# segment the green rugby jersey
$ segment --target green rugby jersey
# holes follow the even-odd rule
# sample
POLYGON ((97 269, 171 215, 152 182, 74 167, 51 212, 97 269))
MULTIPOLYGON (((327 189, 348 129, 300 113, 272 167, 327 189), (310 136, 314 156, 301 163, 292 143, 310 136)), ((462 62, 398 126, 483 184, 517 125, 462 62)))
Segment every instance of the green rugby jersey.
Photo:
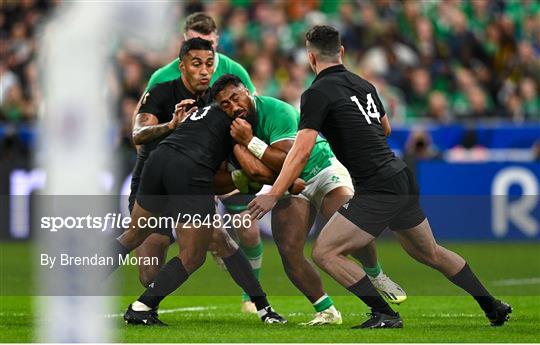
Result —
MULTIPOLYGON (((254 135, 269 145, 282 140, 289 139, 294 140, 297 134, 300 117, 299 112, 292 106, 276 98, 264 96, 254 96, 256 109, 259 119, 257 127, 254 130, 254 135)), ((322 170, 331 165, 330 158, 335 157, 327 141, 318 135, 316 142, 309 159, 300 176, 304 181, 308 181, 322 170)))
MULTIPOLYGON (((251 93, 255 93, 255 88, 246 70, 238 63, 223 54, 216 53, 216 57, 214 69, 214 73, 210 82, 211 87, 218 78, 225 74, 233 74, 238 76, 251 93)), ((181 72, 179 68, 179 58, 176 59, 155 71, 150 78, 145 91, 147 91, 156 84, 166 82, 179 78, 181 76, 181 72)))

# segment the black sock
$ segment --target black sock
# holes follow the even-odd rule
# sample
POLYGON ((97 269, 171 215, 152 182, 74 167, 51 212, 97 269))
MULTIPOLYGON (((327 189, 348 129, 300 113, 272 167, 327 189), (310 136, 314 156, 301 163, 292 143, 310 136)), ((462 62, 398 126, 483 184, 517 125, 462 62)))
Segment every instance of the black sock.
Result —
POLYGON ((183 283, 188 279, 189 275, 185 269, 181 261, 178 257, 174 257, 164 265, 156 277, 154 281, 139 298, 138 301, 151 308, 157 308, 159 304, 165 297, 173 292, 183 283))
POLYGON ((477 301, 480 306, 485 312, 489 312, 492 310, 492 306, 495 299, 487 290, 472 271, 467 263, 456 275, 448 279, 453 283, 461 288, 471 295, 477 301))
POLYGON ((367 305, 371 308, 373 312, 377 312, 389 315, 397 315, 390 307, 377 291, 366 274, 362 279, 347 288, 350 291, 359 298, 367 305))
POLYGON ((223 259, 229 273, 235 282, 249 295, 251 300, 256 306, 257 310, 263 309, 269 305, 265 294, 259 282, 253 273, 252 268, 247 259, 241 251, 237 250, 234 254, 223 259))

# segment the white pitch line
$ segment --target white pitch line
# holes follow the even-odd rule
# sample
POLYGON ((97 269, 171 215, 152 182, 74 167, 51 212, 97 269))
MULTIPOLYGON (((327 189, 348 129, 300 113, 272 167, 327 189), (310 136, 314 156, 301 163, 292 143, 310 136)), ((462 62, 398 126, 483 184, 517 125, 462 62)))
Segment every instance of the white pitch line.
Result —
POLYGON ((540 277, 533 277, 531 278, 513 279, 509 279, 493 281, 493 285, 502 286, 510 286, 531 285, 536 285, 540 284, 540 277))
POLYGON ((483 316, 481 315, 483 314, 478 314, 458 313, 435 313, 433 314, 421 314, 421 317, 429 317, 448 318, 462 317, 471 318, 475 318, 483 316))
POLYGON ((5 316, 20 317, 27 316, 30 314, 19 312, 10 313, 8 312, 0 312, 0 316, 5 316))
MULTIPOLYGON (((199 306, 197 307, 187 307, 168 309, 161 309, 159 310, 159 314, 163 314, 180 312, 189 311, 200 311, 218 309, 215 307, 205 307, 199 306)), ((125 314, 121 313, 117 313, 119 314, 106 314, 105 317, 108 318, 121 317, 125 314)))

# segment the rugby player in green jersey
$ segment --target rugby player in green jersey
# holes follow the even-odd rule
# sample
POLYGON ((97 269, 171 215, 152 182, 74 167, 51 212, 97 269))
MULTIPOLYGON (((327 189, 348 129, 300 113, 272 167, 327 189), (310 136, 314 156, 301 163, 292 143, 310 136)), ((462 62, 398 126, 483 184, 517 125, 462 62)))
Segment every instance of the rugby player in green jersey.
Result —
MULTIPOLYGON (((298 195, 292 195, 281 200, 272 211, 272 230, 274 239, 278 247, 286 273, 293 283, 313 304, 316 311, 315 318, 306 324, 311 325, 338 324, 342 322, 341 316, 334 306, 332 300, 324 291, 319 274, 304 256, 303 252, 305 241, 318 211, 326 221, 354 195, 353 183, 347 170, 335 157, 327 141, 319 136, 308 160, 300 176, 306 182, 306 188, 298 195)), ((231 116, 254 116, 258 123, 254 128, 246 121, 240 118, 235 119, 231 127, 231 134, 236 143, 234 153, 247 176, 254 180, 273 180, 280 171, 287 154, 294 142, 298 129, 300 118, 298 111, 288 104, 275 98, 262 96, 252 96, 239 77, 232 75, 224 75, 215 82, 211 92, 212 97, 223 110, 231 116)), ((375 248, 373 243, 370 248, 354 255, 365 265, 367 271, 379 271, 370 278, 375 286, 393 303, 402 303, 406 298, 405 292, 382 272, 376 258, 375 248)))
MULTIPOLYGON (((250 262, 254 273, 258 279, 262 261, 263 249, 258 222, 253 221, 250 228, 236 228, 240 247, 250 262)), ((184 33, 184 40, 199 37, 212 42, 214 50, 216 50, 219 38, 215 21, 209 15, 197 11, 186 18, 184 33)), ((210 82, 211 86, 221 75, 232 73, 239 76, 245 86, 254 94, 255 89, 246 70, 239 64, 225 55, 216 52, 214 63, 214 72, 210 82)), ((168 236, 171 232, 158 231, 149 236, 142 245, 137 248, 136 253, 139 257, 152 257, 165 258, 167 250, 171 241, 172 234, 168 236)), ((153 73, 146 87, 145 93, 157 84, 177 79, 182 75, 179 66, 179 59, 177 58, 153 73)), ((229 213, 238 213, 247 214, 247 204, 250 200, 240 200, 238 196, 233 195, 221 200, 229 213)), ((139 266, 139 275, 141 282, 146 286, 153 281, 164 260, 160 260, 160 264, 155 266, 139 266)), ((256 313, 255 305, 250 300, 248 295, 244 292, 242 296, 242 311, 256 313)), ((140 103, 134 114, 138 115, 140 103)), ((233 173, 234 181, 238 174, 233 173)))

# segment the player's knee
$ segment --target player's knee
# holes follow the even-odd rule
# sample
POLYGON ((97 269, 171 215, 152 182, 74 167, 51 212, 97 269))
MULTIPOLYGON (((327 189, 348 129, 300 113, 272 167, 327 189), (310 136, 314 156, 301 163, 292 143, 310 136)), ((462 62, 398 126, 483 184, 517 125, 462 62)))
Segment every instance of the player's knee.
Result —
POLYGON ((259 244, 260 240, 260 235, 258 229, 259 228, 253 227, 249 228, 245 228, 237 229, 237 234, 241 244, 247 247, 253 247, 259 244))
POLYGON ((438 245, 437 244, 431 254, 430 261, 431 261, 431 265, 436 268, 441 267, 442 263, 442 260, 444 260, 444 248, 438 245))
POLYGON ((213 234, 212 241, 208 249, 215 252, 218 257, 227 257, 233 254, 239 248, 236 244, 225 231, 217 229, 213 234))
POLYGON ((205 263, 206 257, 206 252, 204 252, 199 250, 193 251, 186 250, 179 254, 180 258, 185 269, 189 274, 195 271, 205 263))
POLYGON ((134 249, 141 245, 148 236, 149 234, 148 232, 141 229, 130 229, 126 231, 120 236, 121 242, 126 248, 134 249))
POLYGON ((439 266, 441 257, 440 248, 438 245, 436 245, 429 248, 426 248, 418 253, 417 260, 427 265, 435 268, 439 266))
POLYGON ((302 259, 304 258, 302 245, 300 245, 291 241, 284 241, 279 244, 278 245, 278 249, 282 258, 288 262, 293 262, 297 260, 302 259))
POLYGON ((209 246, 209 249, 215 251, 219 250, 222 247, 226 245, 226 242, 221 230, 216 228, 213 232, 212 236, 212 240, 209 246))
POLYGON ((313 247, 311 254, 313 259, 313 260, 317 266, 324 269, 326 263, 328 263, 329 252, 322 246, 317 244, 317 241, 313 247))

